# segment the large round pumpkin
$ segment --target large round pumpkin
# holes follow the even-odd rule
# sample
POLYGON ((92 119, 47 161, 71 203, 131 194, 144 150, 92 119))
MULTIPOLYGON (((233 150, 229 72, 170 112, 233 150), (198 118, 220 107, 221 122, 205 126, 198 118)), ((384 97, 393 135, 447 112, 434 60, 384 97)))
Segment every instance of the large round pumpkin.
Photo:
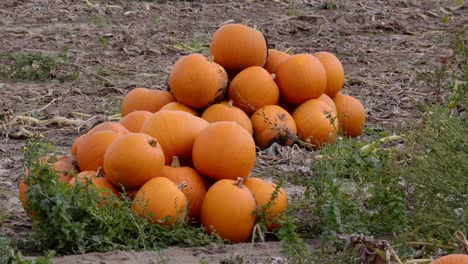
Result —
POLYGON ((460 254, 450 254, 436 259, 431 262, 431 264, 468 264, 468 255, 460 254))
POLYGON ((268 52, 268 56, 265 64, 264 67, 269 73, 274 73, 277 67, 291 56, 288 53, 274 49, 269 49, 268 52))
POLYGON ((132 133, 140 132, 141 128, 144 123, 152 114, 151 112, 143 110, 137 110, 128 114, 121 119, 119 121, 119 125, 120 124, 126 128, 129 132, 134 132, 132 133))
POLYGON ((365 110, 361 102, 357 99, 351 96, 338 93, 333 99, 337 109, 337 114, 340 124, 342 130, 345 135, 353 137, 357 137, 361 134, 366 122, 366 115, 365 110))
POLYGON ((161 146, 164 152, 166 164, 171 164, 172 158, 173 156, 177 156, 186 159, 190 158, 192 154, 192 148, 194 140, 199 134, 209 123, 205 120, 188 113, 181 111, 176 111, 164 110, 153 114, 145 123, 140 131, 149 135, 155 138, 161 146))
POLYGON ((164 110, 183 111, 191 114, 195 116, 199 116, 198 112, 191 108, 179 102, 172 102, 164 106, 160 109, 160 111, 164 110))
POLYGON ((72 145, 71 150, 71 155, 74 160, 76 156, 76 152, 78 148, 78 147, 85 135, 80 135, 79 137, 75 139, 72 145))
POLYGON ((69 183, 71 186, 75 186, 79 181, 83 186, 89 179, 90 183, 90 187, 94 187, 98 190, 101 197, 107 197, 110 195, 114 195, 118 197, 120 196, 117 188, 105 177, 101 175, 95 171, 82 171, 76 175, 73 179, 71 179, 69 183))
POLYGON ((249 174, 254 165, 256 156, 255 143, 250 133, 235 122, 221 121, 210 124, 204 129, 200 133, 195 140, 193 146, 192 158, 195 169, 203 175, 217 180, 222 179, 236 179, 239 177, 246 178, 249 174))
POLYGON ((98 168, 103 166, 104 154, 111 143, 122 135, 113 131, 107 130, 99 131, 90 134, 86 134, 79 145, 77 149, 76 156, 76 161, 80 171, 96 171, 98 168))
POLYGON ((228 102, 225 101, 218 104, 215 104, 207 108, 202 114, 201 118, 209 122, 210 123, 222 121, 233 121, 237 123, 244 128, 252 135, 252 125, 250 119, 245 112, 238 108, 234 106, 232 100, 228 102))
POLYGON ((328 143, 332 143, 336 141, 339 126, 335 112, 325 103, 317 99, 310 99, 297 107, 293 114, 293 115, 297 128, 298 135, 301 140, 309 143, 315 146, 323 145, 328 143))
POLYGON ((240 24, 227 24, 218 28, 213 35, 210 46, 210 50, 215 62, 217 62, 227 70, 242 70, 251 66, 258 66, 263 67, 267 58, 267 44, 264 36, 259 30, 240 24))
POLYGON ((275 190, 277 186, 273 183, 271 183, 259 178, 252 177, 245 179, 244 184, 252 193, 255 199, 257 207, 264 213, 266 228, 270 231, 280 226, 279 225, 278 220, 280 220, 282 215, 280 214, 284 213, 287 208, 288 199, 286 194, 283 188, 279 189, 274 200, 271 200, 275 190))
POLYGON ((139 189, 134 198, 134 204, 131 209, 137 214, 143 217, 148 217, 152 223, 168 226, 172 225, 185 219, 187 210, 187 200, 184 194, 175 183, 164 177, 158 177, 148 181, 139 189))
POLYGON ((281 145, 290 146, 294 141, 294 137, 297 132, 296 124, 292 116, 286 110, 279 106, 275 105, 269 105, 261 108, 254 113, 251 118, 254 133, 253 133, 256 145, 261 149, 265 149, 275 142, 281 145))
POLYGON ((342 89, 344 82, 344 69, 339 59, 333 54, 328 52, 322 51, 323 52, 318 52, 314 54, 320 61, 324 67, 326 72, 327 81, 327 85, 325 91, 328 96, 333 97, 342 89))
POLYGON ((317 98, 322 94, 323 94, 326 88, 327 82, 326 72, 321 62, 317 58, 310 54, 306 54, 297 54, 292 56, 279 65, 276 69, 275 73, 276 77, 275 80, 279 88, 281 96, 289 103, 296 105, 310 99, 317 98))
POLYGON ((156 112, 160 110, 160 108, 169 103, 175 101, 175 99, 170 92, 161 90, 157 90, 139 87, 131 90, 124 98, 121 107, 121 116, 124 117, 129 113, 138 110, 143 110, 151 112, 156 112))
POLYGON ((188 185, 182 189, 183 193, 186 195, 188 202, 188 215, 189 217, 198 219, 200 212, 201 205, 205 196, 207 189, 203 179, 196 170, 190 167, 184 166, 181 167, 178 157, 174 156, 171 166, 166 165, 163 169, 161 176, 168 178, 176 184, 179 185, 184 182, 188 185))
POLYGON ((334 102, 332 98, 331 98, 326 94, 325 93, 321 95, 318 99, 319 100, 326 104, 332 109, 335 114, 337 113, 337 110, 334 102))
POLYGON ((165 163, 164 153, 160 145, 154 138, 142 133, 130 133, 121 137, 111 144, 105 153, 104 158, 103 166, 106 177, 116 186, 120 187, 121 184, 127 190, 137 189, 149 180, 160 175, 165 163))
POLYGON ((253 196, 249 189, 244 186, 240 177, 237 181, 225 179, 216 182, 208 191, 206 195, 201 208, 200 219, 201 223, 210 234, 214 232, 224 239, 233 242, 241 242, 246 240, 250 235, 254 224, 255 218, 254 213, 256 204, 253 196))
POLYGON ((232 81, 229 87, 229 96, 231 100, 233 100, 234 105, 240 108, 250 116, 257 110, 262 107, 268 105, 274 105, 278 103, 279 97, 279 89, 272 77, 264 68, 257 66, 252 66, 240 72, 232 81))
POLYGON ((219 65, 213 62, 208 61, 206 57, 202 54, 194 53, 180 58, 172 67, 169 78, 169 83, 170 89, 177 101, 195 109, 202 109, 207 107, 222 100, 224 96, 228 81, 226 71, 219 65))

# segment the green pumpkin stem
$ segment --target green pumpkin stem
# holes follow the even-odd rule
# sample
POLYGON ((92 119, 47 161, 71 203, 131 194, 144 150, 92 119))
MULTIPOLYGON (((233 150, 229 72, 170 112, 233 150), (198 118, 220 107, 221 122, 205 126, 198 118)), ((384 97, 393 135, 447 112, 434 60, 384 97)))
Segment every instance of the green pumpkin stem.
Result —
POLYGON ((180 168, 180 162, 178 156, 173 156, 172 163, 171 162, 171 167, 176 168, 180 168))
POLYGON ((148 142, 151 147, 156 147, 157 146, 157 142, 156 139, 150 139, 148 142))

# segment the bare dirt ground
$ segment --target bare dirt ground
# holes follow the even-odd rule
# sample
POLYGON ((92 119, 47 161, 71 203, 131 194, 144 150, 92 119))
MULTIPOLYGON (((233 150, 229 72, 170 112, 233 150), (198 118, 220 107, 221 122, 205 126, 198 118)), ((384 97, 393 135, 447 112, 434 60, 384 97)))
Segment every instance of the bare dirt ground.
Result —
MULTIPOLYGON (((161 1, 144 2, 125 0, 100 1, 90 0, 94 7, 90 7, 80 0, 1 0, 0 5, 0 53, 5 54, 16 52, 58 55, 67 50, 73 65, 65 64, 52 74, 56 77, 71 70, 80 74, 75 80, 22 81, 5 78, 0 80, 0 205, 10 215, 1 228, 2 234, 19 238, 30 230, 30 224, 17 198, 17 186, 23 170, 22 148, 27 140, 19 132, 24 128, 33 132, 40 132, 61 151, 67 153, 74 139, 94 124, 118 112, 118 102, 132 87, 141 86, 164 89, 171 66, 179 57, 189 51, 177 48, 179 43, 186 44, 207 55, 209 51, 209 38, 222 23, 247 21, 249 25, 256 25, 265 35, 271 48, 284 49, 292 47, 296 53, 326 50, 335 53, 344 65, 346 73, 345 92, 361 99, 368 114, 368 127, 392 131, 415 120, 414 110, 417 103, 431 100, 438 87, 428 85, 424 78, 432 78, 434 70, 450 63, 451 51, 447 47, 446 31, 452 27, 468 24, 468 7, 455 7, 452 1, 425 0, 421 1, 396 0, 392 1, 367 0, 353 1, 161 1), (74 125, 53 124, 39 125, 14 118, 18 116, 33 116, 42 120, 60 116, 79 121, 74 125)), ((260 245, 251 250, 250 244, 228 246, 221 250, 172 248, 159 252, 118 252, 61 257, 56 259, 57 263, 148 263, 155 258, 169 259, 169 263, 197 263, 202 258, 219 263, 234 253, 247 256, 253 263, 274 261, 271 257, 281 257, 280 242, 271 242, 268 255, 260 245)), ((269 166, 291 165, 291 159, 271 158, 259 159, 256 170, 269 166)), ((295 165, 299 166, 305 160, 302 156, 295 165)))

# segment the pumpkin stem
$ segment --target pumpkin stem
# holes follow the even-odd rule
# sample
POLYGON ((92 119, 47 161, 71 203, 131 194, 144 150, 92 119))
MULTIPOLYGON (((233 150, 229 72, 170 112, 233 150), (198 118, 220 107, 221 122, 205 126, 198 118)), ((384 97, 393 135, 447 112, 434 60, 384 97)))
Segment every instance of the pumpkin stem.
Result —
POLYGON ((244 180, 244 179, 240 177, 238 177, 233 185, 238 186, 236 187, 243 188, 244 186, 243 184, 244 180))
POLYGON ((276 78, 276 74, 272 73, 271 76, 273 80, 276 78))
POLYGON ((156 139, 150 139, 148 142, 151 147, 156 147, 157 146, 157 142, 156 139))
POLYGON ((171 167, 176 168, 180 168, 180 162, 178 156, 173 156, 173 161, 172 159, 171 167))
POLYGON ((104 177, 105 177, 105 175, 102 167, 101 166, 97 168, 96 175, 97 178, 104 177))
POLYGON ((230 108, 234 107, 233 106, 233 100, 232 99, 228 101, 227 106, 230 108))
POLYGON ((178 186, 179 190, 184 191, 182 190, 186 187, 190 187, 189 186, 186 182, 187 181, 181 181, 183 182, 179 185, 178 186))

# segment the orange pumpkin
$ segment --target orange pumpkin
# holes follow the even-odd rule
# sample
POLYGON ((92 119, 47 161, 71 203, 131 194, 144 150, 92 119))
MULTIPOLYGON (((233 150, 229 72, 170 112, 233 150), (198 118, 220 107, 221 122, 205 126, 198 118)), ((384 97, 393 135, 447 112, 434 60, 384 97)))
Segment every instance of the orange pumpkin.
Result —
POLYGON ((126 128, 129 132, 134 132, 132 133, 140 132, 142 126, 152 113, 148 111, 142 110, 137 110, 128 114, 121 119, 119 121, 119 125, 120 124, 126 128))
POLYGON ((328 95, 324 93, 325 94, 323 94, 317 99, 319 100, 326 104, 332 109, 335 114, 337 113, 337 110, 334 101, 333 103, 333 99, 331 99, 328 95))
POLYGON ((460 254, 450 254, 436 259, 431 262, 431 264, 468 264, 468 255, 460 254))
POLYGON ((283 188, 280 188, 275 199, 271 203, 263 212, 263 206, 268 205, 276 188, 276 184, 268 182, 262 179, 251 177, 253 178, 248 178, 244 181, 244 185, 251 191, 255 199, 257 207, 265 214, 266 220, 265 224, 268 230, 271 231, 279 226, 278 221, 287 208, 288 199, 286 194, 283 188))
POLYGON ((328 52, 322 51, 323 52, 318 52, 314 54, 320 61, 324 67, 326 72, 327 82, 325 92, 328 96, 333 97, 342 89, 344 82, 345 77, 344 76, 344 69, 339 59, 333 54, 328 52))
POLYGON ((171 166, 165 166, 162 171, 161 176, 168 178, 176 184, 179 185, 184 182, 188 185, 181 191, 186 195, 188 202, 188 216, 192 218, 197 218, 199 217, 201 205, 207 190, 203 178, 199 175, 197 171, 190 167, 181 167, 177 156, 174 156, 171 166))
POLYGON ((242 178, 238 178, 237 181, 226 179, 218 181, 209 189, 202 204, 200 216, 200 221, 209 233, 215 232, 223 239, 233 242, 240 242, 244 241, 250 236, 255 220, 254 212, 256 204, 253 196, 249 189, 244 186, 242 178))
POLYGON ((170 164, 174 155, 182 158, 190 158, 192 154, 192 148, 194 140, 199 134, 209 123, 203 119, 182 111, 174 111, 164 110, 153 114, 145 123, 140 131, 149 135, 155 138, 161 146, 164 152, 166 164, 170 164))
POLYGON ((258 109, 264 106, 277 104, 280 96, 278 87, 273 79, 272 75, 267 72, 264 68, 257 66, 252 66, 239 73, 232 81, 229 87, 229 96, 235 106, 240 108, 250 116, 258 109))
POLYGON ((294 136, 296 135, 297 131, 295 122, 292 116, 284 109, 276 105, 269 105, 261 108, 254 113, 251 118, 254 133, 253 133, 256 145, 261 149, 264 149, 268 147, 274 142, 282 145, 289 146, 294 143, 294 136))
POLYGON ((201 118, 211 123, 221 121, 233 121, 237 123, 244 128, 252 135, 252 125, 250 119, 245 112, 238 108, 234 106, 232 100, 228 102, 222 102, 218 104, 215 104, 207 108, 202 114, 201 118))
POLYGON ((204 109, 210 105, 218 102, 223 99, 228 82, 226 71, 219 65, 213 62, 208 61, 206 57, 202 54, 194 53, 180 58, 172 67, 169 78, 169 86, 177 101, 195 109, 204 109))
POLYGON ((239 177, 246 178, 249 174, 254 165, 256 156, 255 143, 250 134, 243 128, 235 122, 223 121, 209 124, 205 129, 204 128, 196 138, 193 144, 192 160, 196 170, 203 175, 217 180, 222 179, 235 179, 239 177))
POLYGON ((265 64, 264 67, 269 73, 274 73, 277 67, 291 56, 288 53, 274 49, 269 49, 268 52, 268 56, 265 64))
POLYGON ((146 182, 138 191, 135 196, 132 208, 134 212, 142 217, 148 217, 148 220, 155 224, 160 224, 164 226, 169 226, 184 220, 186 216, 187 206, 187 200, 184 194, 175 183, 164 177, 157 177, 146 182))
POLYGON ((58 176, 59 181, 65 182, 69 182, 73 177, 73 174, 78 172, 75 166, 74 162, 72 158, 68 156, 60 155, 59 156, 51 155, 52 156, 42 157, 40 160, 41 164, 49 163, 47 164, 51 165, 51 168, 58 176))
POLYGON ((131 112, 138 110, 143 110, 151 112, 156 112, 160 110, 160 108, 169 103, 175 101, 175 99, 170 92, 161 90, 156 90, 145 88, 139 87, 131 90, 124 98, 121 107, 121 117, 125 116, 131 112))
POLYGON ((279 88, 281 96, 289 103, 296 105, 310 99, 317 98, 322 94, 323 94, 326 88, 327 82, 326 72, 321 62, 317 58, 310 54, 306 54, 297 54, 292 56, 278 66, 275 72, 276 77, 275 80, 279 88))
POLYGON ((90 181, 90 185, 95 188, 101 193, 98 194, 102 197, 107 197, 112 194, 118 196, 116 197, 120 197, 118 189, 105 177, 103 175, 99 175, 99 173, 95 171, 83 171, 79 173, 74 178, 70 180, 69 184, 72 186, 75 186, 77 181, 81 183, 82 184, 86 184, 87 179, 88 180, 90 181))
POLYGON ((26 193, 29 188, 29 187, 25 182, 25 177, 27 176, 22 176, 20 180, 19 187, 19 199, 21 203, 22 206, 30 218, 31 218, 33 214, 27 211, 28 200, 27 195, 26 193))
POLYGON ((164 153, 159 143, 154 138, 142 133, 130 133, 121 137, 113 142, 106 151, 104 157, 103 168, 106 176, 116 187, 121 185, 126 189, 137 189, 149 180, 155 177, 160 176, 165 163, 164 153))
POLYGON ((122 124, 115 122, 107 121, 98 124, 92 128, 92 129, 87 132, 87 135, 90 135, 96 132, 101 131, 105 131, 107 130, 115 132, 124 135, 122 134, 126 134, 129 132, 127 128, 125 128, 122 124))
POLYGON ((251 66, 258 66, 263 67, 267 58, 267 45, 266 40, 262 33, 258 30, 241 24, 227 24, 218 28, 213 35, 210 46, 210 51, 213 56, 215 61, 228 70, 242 70, 251 66))
POLYGON ((195 116, 199 116, 198 112, 191 108, 181 103, 177 102, 172 102, 164 106, 160 109, 160 111, 164 110, 183 111, 191 114, 195 116))
POLYGON ((355 137, 359 136, 361 134, 366 122, 366 115, 365 110, 361 102, 357 99, 351 96, 338 93, 333 99, 337 109, 337 114, 341 128, 344 134, 348 136, 355 137))
POLYGON ((77 164, 81 171, 96 171, 98 168, 103 166, 104 154, 111 143, 122 135, 113 131, 107 130, 99 131, 90 134, 86 134, 86 135, 78 146, 76 154, 76 160, 77 164))
POLYGON ((73 144, 72 143, 71 152, 72 158, 75 158, 76 157, 76 153, 78 146, 81 142, 84 137, 84 135, 79 136, 76 140, 75 138, 75 140, 73 144))
POLYGON ((314 146, 318 146, 335 142, 337 137, 338 127, 338 121, 335 112, 325 103, 317 99, 310 99, 297 107, 293 114, 294 119, 296 124, 299 138, 303 141, 308 142, 314 146))

